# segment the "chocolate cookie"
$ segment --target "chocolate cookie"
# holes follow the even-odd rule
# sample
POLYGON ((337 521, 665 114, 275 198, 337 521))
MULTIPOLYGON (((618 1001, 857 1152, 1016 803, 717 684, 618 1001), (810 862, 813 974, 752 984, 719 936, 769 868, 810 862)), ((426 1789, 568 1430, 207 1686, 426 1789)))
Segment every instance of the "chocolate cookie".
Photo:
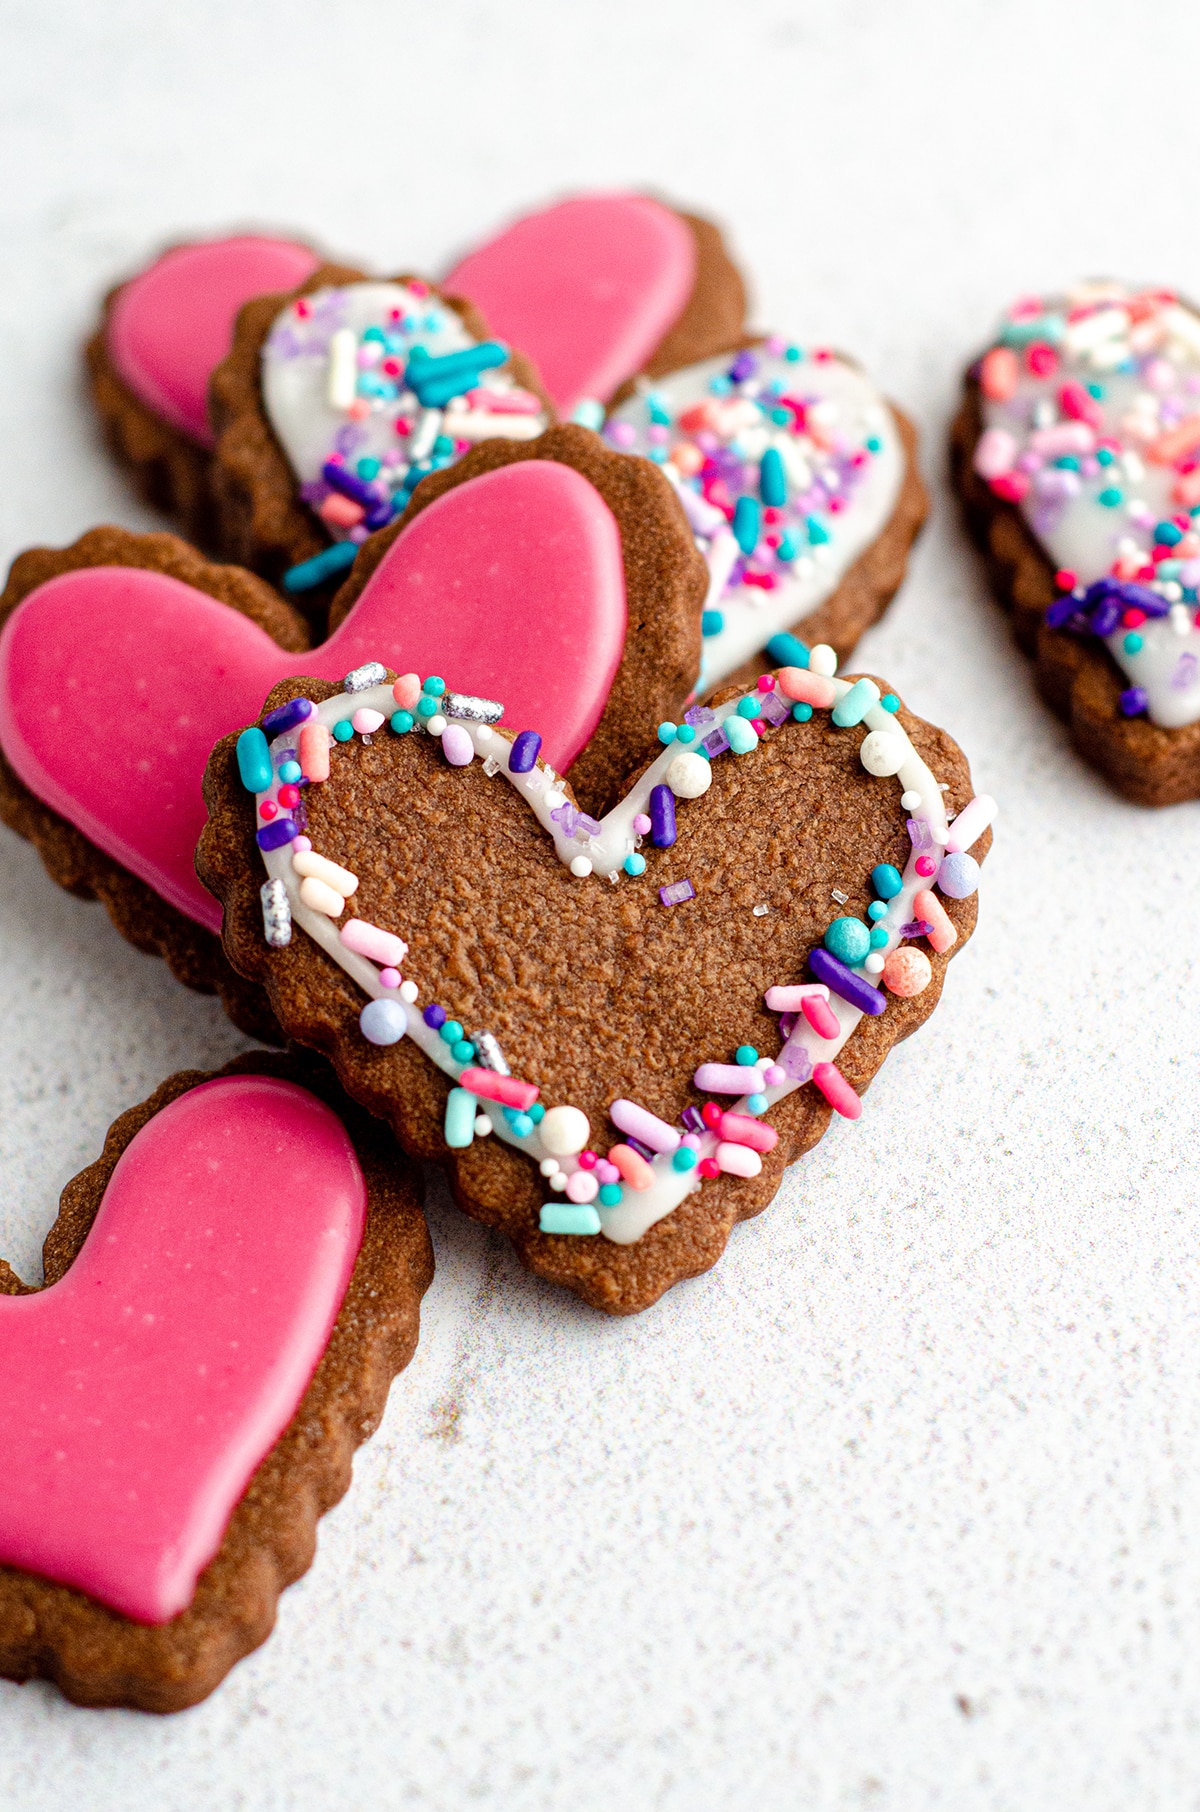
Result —
POLYGON ((92 396, 112 450, 149 503, 175 517, 187 535, 204 545, 211 540, 214 527, 210 477, 214 437, 207 409, 207 389, 213 368, 229 353, 237 311, 252 296, 300 284, 320 261, 316 253, 303 242, 252 235, 175 245, 107 295, 100 324, 85 348, 92 396))
POLYGON ((714 223, 647 196, 627 193, 579 195, 523 217, 458 263, 445 280, 447 289, 475 300, 497 333, 530 354, 560 415, 569 416, 583 403, 606 403, 640 373, 650 378, 704 358, 730 344, 743 330, 746 302, 744 283, 714 223))
POLYGON ((219 992, 234 1022, 257 1037, 279 1038, 264 997, 231 969, 219 946, 220 907, 196 880, 192 856, 204 819, 200 785, 205 761, 218 736, 253 717, 267 688, 298 668, 338 682, 369 657, 421 659, 425 672, 449 663, 477 693, 500 688, 523 717, 535 713, 556 766, 577 776, 579 794, 590 809, 603 809, 621 770, 621 750, 640 722, 677 713, 695 681, 705 569, 669 486, 648 464, 605 452, 589 432, 568 425, 527 444, 507 442, 479 449, 414 508, 400 530, 372 538, 339 599, 337 629, 318 651, 309 650, 306 621, 262 581, 236 567, 215 565, 173 537, 96 529, 67 550, 32 550, 15 561, 0 606, 0 817, 35 842, 59 884, 103 900, 120 932, 141 948, 160 953, 187 985, 219 992))
POLYGON ((916 465, 916 429, 851 360, 822 348, 807 351, 776 336, 763 339, 740 335, 699 363, 667 370, 653 384, 642 384, 609 414, 602 433, 609 446, 657 461, 677 491, 710 569, 710 586, 705 608, 701 693, 731 682, 749 686, 760 670, 762 650, 775 662, 795 661, 812 644, 829 643, 846 660, 866 629, 883 614, 904 577, 909 550, 927 515, 928 499, 916 465))
POLYGON ((534 439, 554 416, 534 368, 523 355, 489 338, 484 319, 473 305, 411 275, 376 280, 348 267, 324 265, 292 292, 261 295, 240 310, 231 351, 213 374, 209 398, 217 434, 214 477, 221 546, 226 555, 284 585, 318 621, 328 599, 328 585, 345 574, 365 536, 400 516, 420 478, 449 464, 483 438, 534 439))
POLYGON ((1168 290, 1138 290, 1118 283, 1088 283, 1060 297, 1024 299, 1009 310, 993 346, 971 366, 950 442, 953 473, 970 531, 984 553, 997 597, 1013 614, 1015 639, 1035 663, 1039 691, 1069 726, 1075 748, 1128 800, 1153 807, 1200 797, 1200 629, 1196 626, 1200 576, 1200 315, 1168 290))
POLYGON ((863 1091, 895 1041, 917 1028, 936 1004, 948 958, 975 926, 978 865, 967 849, 986 850, 994 801, 972 798, 967 762, 948 736, 909 714, 875 681, 833 679, 833 651, 817 650, 811 667, 763 676, 753 694, 691 709, 682 725, 663 724, 656 757, 630 749, 635 772, 623 801, 598 822, 540 757, 536 731, 495 729, 501 705, 453 691, 454 680, 363 671, 361 691, 292 679, 272 689, 261 726, 224 739, 210 760, 198 871, 224 905, 224 945, 235 967, 264 988, 287 1035, 329 1053, 349 1094, 392 1123, 406 1151, 446 1162, 458 1201, 470 1215, 504 1230, 528 1267, 614 1313, 634 1312, 717 1261, 734 1223, 766 1207, 787 1164, 819 1140, 834 1111, 855 1119, 863 1091))
POLYGON ((45 1286, 26 1286, 0 1261, 0 1348, 4 1355, 3 1441, 6 1483, 0 1497, 0 1672, 11 1679, 48 1678, 79 1704, 172 1712, 201 1700, 272 1631, 279 1594, 312 1564, 318 1520, 348 1489, 353 1451, 379 1425, 390 1383, 416 1350, 420 1299, 432 1276, 431 1247, 409 1173, 383 1128, 345 1101, 325 1066, 299 1056, 241 1058, 214 1075, 178 1073, 110 1128, 102 1156, 67 1185, 44 1249, 45 1286))

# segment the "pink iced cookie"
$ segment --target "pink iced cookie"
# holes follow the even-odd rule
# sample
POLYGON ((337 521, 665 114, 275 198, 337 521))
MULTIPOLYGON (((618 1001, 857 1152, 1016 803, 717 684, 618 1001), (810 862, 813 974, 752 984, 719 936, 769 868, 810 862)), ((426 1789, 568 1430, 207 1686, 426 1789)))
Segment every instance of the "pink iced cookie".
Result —
POLYGON ((223 734, 256 720, 269 688, 291 673, 337 681, 366 660, 382 661, 398 671, 448 675, 454 687, 502 701, 507 726, 540 730, 545 756, 560 773, 569 767, 596 729, 622 656, 627 626, 621 533, 601 495, 573 468, 548 460, 526 460, 494 470, 452 489, 422 512, 392 545, 339 630, 315 652, 284 653, 254 621, 162 573, 118 565, 64 572, 35 589, 13 610, 0 637, 0 747, 33 794, 180 911, 209 929, 220 930, 221 909, 195 877, 192 854, 205 821, 200 784, 209 752, 223 734))
POLYGON ((0 1561, 76 1588, 132 1619, 160 1624, 186 1607, 252 1474, 292 1417, 330 1337, 363 1237, 367 1190, 351 1139, 336 1114, 304 1089, 273 1077, 247 1075, 218 1078, 181 1095, 142 1126, 118 1161, 83 1249, 64 1277, 44 1291, 21 1297, 0 1296, 0 1447, 6 1456, 0 1502, 0 1561))
POLYGON ((249 235, 182 246, 170 251, 120 288, 107 322, 106 345, 111 362, 127 387, 152 411, 203 448, 215 444, 207 413, 207 385, 213 369, 229 352, 236 315, 244 303, 258 295, 291 289, 306 280, 319 261, 304 245, 266 237, 249 235))
POLYGON ((523 349, 534 361, 560 413, 567 416, 584 397, 605 400, 643 366, 686 308, 696 279, 697 249, 694 233, 680 215, 645 196, 616 193, 576 197, 523 218, 464 259, 445 280, 446 289, 475 301, 496 336, 523 349))

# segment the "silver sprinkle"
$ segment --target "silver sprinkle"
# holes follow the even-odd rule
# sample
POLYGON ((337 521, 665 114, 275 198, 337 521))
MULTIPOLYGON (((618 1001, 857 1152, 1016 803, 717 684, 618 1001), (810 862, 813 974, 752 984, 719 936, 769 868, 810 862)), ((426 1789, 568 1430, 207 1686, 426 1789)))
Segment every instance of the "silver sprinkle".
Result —
POLYGON ((448 691, 442 698, 442 710, 448 718, 487 724, 496 723, 503 717, 504 705, 485 698, 448 691))
POLYGON ((291 942, 292 926, 290 907, 284 882, 281 878, 276 877, 263 884, 260 890, 265 939, 271 948, 285 948, 291 942))
POLYGON ((346 675, 343 682, 343 690, 348 693, 358 693, 386 683, 387 674, 384 665, 376 660, 362 664, 346 675))
POLYGON ((478 1066, 507 1077, 511 1072, 498 1041, 493 1034, 485 1031, 474 1035, 473 1040, 476 1047, 476 1059, 478 1066))

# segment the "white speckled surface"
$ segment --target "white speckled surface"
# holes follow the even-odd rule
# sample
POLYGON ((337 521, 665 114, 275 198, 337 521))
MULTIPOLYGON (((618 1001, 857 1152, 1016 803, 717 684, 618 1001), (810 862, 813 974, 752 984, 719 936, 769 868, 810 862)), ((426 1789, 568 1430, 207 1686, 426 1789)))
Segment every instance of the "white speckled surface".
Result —
MULTIPOLYGON (((634 1323, 608 1323, 533 1283, 485 1235, 434 1198, 439 1265, 420 1348, 305 1581, 284 1597, 277 1636, 200 1709, 171 1720, 76 1711, 46 1687, 0 1687, 5 1805, 23 1812, 381 1807, 611 1808, 1139 1812, 1195 1805, 1200 1760, 1196 966, 1200 805, 1151 816, 1109 798, 1038 703, 946 500, 940 443, 959 368, 1010 293, 1108 269, 1200 290, 1200 250, 1185 241, 1194 129, 1181 76, 1200 52, 1200 15, 1187 5, 1018 0, 717 7, 702 0, 409 4, 213 0, 202 8, 64 0, 56 7, 0 7, 1 551, 70 538, 99 519, 153 526, 108 466, 80 396, 75 351, 104 286, 173 235, 250 220, 301 227, 381 267, 438 265, 508 212, 566 186, 647 181, 728 218, 768 323, 857 352, 922 424, 937 510, 898 604, 863 653, 920 711, 955 731, 1003 808, 976 940, 955 966, 937 1019, 886 1066, 860 1123, 836 1129, 710 1275, 634 1323)), ((58 893, 28 848, 3 832, 0 960, 6 1004, 0 1084, 3 1249, 30 1271, 62 1181, 94 1153, 111 1118, 177 1066, 216 1063, 240 1045, 217 1012, 119 941, 99 910, 58 893)))

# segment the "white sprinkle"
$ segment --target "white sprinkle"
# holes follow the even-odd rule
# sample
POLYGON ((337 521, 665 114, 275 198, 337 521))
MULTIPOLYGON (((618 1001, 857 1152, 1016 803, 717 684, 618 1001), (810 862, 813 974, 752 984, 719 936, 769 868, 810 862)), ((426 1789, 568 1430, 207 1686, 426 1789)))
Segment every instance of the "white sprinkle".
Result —
POLYGON ((905 810, 914 811, 918 809, 922 802, 922 796, 918 791, 908 790, 902 794, 900 804, 905 810))
POLYGON ((837 903, 842 905, 846 904, 849 898, 848 894, 837 888, 831 889, 831 896, 837 903))
POLYGON ((402 1000, 411 1005, 417 999, 419 992, 418 984, 411 980, 406 980, 401 983, 398 991, 402 1000))
POLYGON ((760 917, 766 915, 769 911, 769 906, 765 904, 759 904, 754 906, 752 910, 753 916, 760 917))
POLYGON ((475 1117, 473 1128, 475 1135, 482 1138, 491 1134, 493 1130, 493 1122, 489 1116, 481 1114, 475 1117))
POLYGON ((552 1190, 559 1192, 565 1190, 567 1183, 567 1175, 563 1171, 559 1170, 549 1178, 549 1185, 552 1190))
POLYGON ((447 719, 441 713, 436 713, 425 721, 426 730, 432 736, 440 738, 444 733, 447 727, 447 719))
POLYGON ((552 1177, 561 1169, 557 1158, 547 1157, 541 1161, 539 1167, 541 1175, 548 1178, 552 1177))
POLYGON ((868 973, 879 974, 884 968, 885 958, 878 952, 873 952, 865 958, 863 966, 868 973))
POLYGON ((590 858, 583 856, 577 856, 570 862, 570 872, 578 878, 585 878, 593 872, 593 864, 590 858))
POLYGON ((334 331, 329 344, 328 399, 331 407, 344 412, 354 403, 357 389, 357 337, 352 329, 345 328, 334 331))

